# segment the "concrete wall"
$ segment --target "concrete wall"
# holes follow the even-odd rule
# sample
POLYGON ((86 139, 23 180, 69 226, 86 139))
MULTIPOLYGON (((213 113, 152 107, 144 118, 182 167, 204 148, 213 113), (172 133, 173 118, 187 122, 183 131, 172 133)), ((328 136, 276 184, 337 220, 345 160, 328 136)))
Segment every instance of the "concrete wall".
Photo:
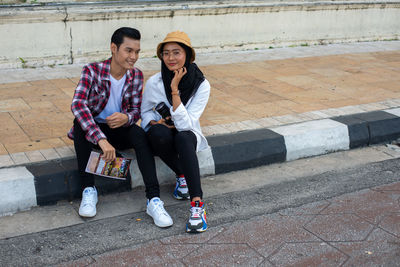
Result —
POLYGON ((221 50, 266 48, 273 46, 361 41, 370 40, 399 39, 400 31, 400 1, 344 1, 340 2, 302 1, 287 3, 275 1, 229 1, 183 2, 165 3, 134 3, 63 5, 24 7, 0 7, 0 68, 33 66, 76 63, 107 58, 109 54, 109 40, 113 31, 120 26, 130 26, 138 28, 142 33, 142 56, 154 56, 157 43, 170 31, 179 29, 188 32, 195 47, 201 51, 216 51, 221 50))

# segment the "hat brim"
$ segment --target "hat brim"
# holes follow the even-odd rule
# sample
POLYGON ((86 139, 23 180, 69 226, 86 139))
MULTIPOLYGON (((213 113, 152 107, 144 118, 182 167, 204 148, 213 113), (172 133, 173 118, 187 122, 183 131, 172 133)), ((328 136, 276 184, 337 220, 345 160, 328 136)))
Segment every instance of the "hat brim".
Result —
POLYGON ((168 38, 166 39, 162 42, 158 44, 157 49, 157 57, 161 60, 163 60, 161 54, 161 48, 162 48, 164 44, 168 43, 172 43, 173 42, 183 44, 191 49, 192 53, 191 59, 190 62, 193 63, 195 59, 195 51, 191 46, 191 45, 186 42, 186 41, 179 38, 173 37, 175 38, 168 38))

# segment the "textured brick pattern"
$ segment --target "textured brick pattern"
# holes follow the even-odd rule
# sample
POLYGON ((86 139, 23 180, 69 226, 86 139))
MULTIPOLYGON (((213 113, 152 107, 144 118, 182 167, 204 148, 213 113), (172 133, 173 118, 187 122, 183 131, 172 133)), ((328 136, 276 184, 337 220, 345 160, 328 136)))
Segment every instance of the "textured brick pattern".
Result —
MULTIPOLYGON (((370 111, 381 110, 400 106, 400 78, 398 74, 400 69, 400 50, 373 52, 319 56, 215 65, 199 65, 212 85, 210 100, 201 120, 205 135, 220 134, 287 124, 370 111)), ((0 118, 3 122, 3 126, 0 130, 0 155, 46 150, 68 146, 72 144, 65 136, 72 124, 73 116, 70 110, 72 95, 80 77, 52 79, 50 75, 40 80, 21 82, 7 82, 7 79, 0 79, 0 118)), ((145 80, 157 71, 144 70, 145 80)), ((11 165, 21 163, 21 156, 16 161, 11 160, 11 165)), ((58 158, 44 153, 43 158, 58 158)), ((30 160, 33 155, 28 153, 26 157, 30 160)), ((33 163, 41 157, 35 156, 33 163)), ((25 80, 29 80, 28 74, 25 80)))
POLYGON ((83 258, 66 264, 63 266, 106 266, 115 264, 119 266, 148 265, 199 266, 339 266, 374 266, 378 265, 389 266, 397 266, 400 258, 400 182, 344 195, 330 199, 284 210, 277 213, 260 216, 246 221, 240 221, 216 227, 212 227, 205 233, 196 235, 184 234, 153 241, 145 244, 83 258))

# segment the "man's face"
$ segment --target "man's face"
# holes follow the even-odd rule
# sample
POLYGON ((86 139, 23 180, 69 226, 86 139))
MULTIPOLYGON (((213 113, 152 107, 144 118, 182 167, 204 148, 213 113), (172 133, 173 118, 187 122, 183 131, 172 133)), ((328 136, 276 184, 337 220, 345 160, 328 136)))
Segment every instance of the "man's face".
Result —
POLYGON ((121 47, 117 48, 116 44, 112 43, 111 45, 111 49, 113 56, 113 60, 114 60, 116 64, 125 69, 133 69, 134 65, 138 59, 139 58, 140 46, 140 41, 125 37, 124 36, 123 43, 119 46, 121 47))

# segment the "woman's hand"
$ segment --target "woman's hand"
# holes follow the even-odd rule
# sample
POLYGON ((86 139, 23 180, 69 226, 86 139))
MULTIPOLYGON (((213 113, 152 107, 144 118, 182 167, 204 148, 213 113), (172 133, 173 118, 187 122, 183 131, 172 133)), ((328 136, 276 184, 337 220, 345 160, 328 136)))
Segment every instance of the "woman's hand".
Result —
POLYGON ((182 78, 187 72, 186 68, 184 67, 179 69, 178 69, 174 71, 174 77, 171 82, 171 89, 172 91, 176 91, 178 90, 178 86, 182 78))
MULTIPOLYGON (((152 120, 150 121, 150 125, 161 124, 171 129, 174 129, 175 127, 176 126, 167 124, 165 119, 161 119, 158 121, 152 120)), ((170 119, 170 117, 167 117, 167 119, 170 119)))

